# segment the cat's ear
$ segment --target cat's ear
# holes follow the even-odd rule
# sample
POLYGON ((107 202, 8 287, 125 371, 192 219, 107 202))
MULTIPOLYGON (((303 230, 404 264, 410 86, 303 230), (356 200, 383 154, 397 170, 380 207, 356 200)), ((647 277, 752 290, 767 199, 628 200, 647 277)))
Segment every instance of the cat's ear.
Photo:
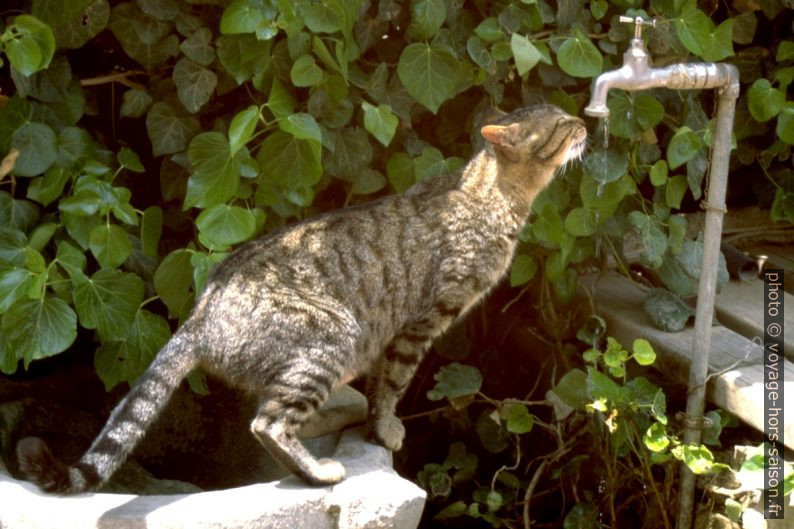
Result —
POLYGON ((487 125, 481 128, 481 135, 487 140, 494 145, 497 150, 512 161, 517 161, 520 157, 518 151, 517 131, 519 127, 516 123, 509 125, 487 125))

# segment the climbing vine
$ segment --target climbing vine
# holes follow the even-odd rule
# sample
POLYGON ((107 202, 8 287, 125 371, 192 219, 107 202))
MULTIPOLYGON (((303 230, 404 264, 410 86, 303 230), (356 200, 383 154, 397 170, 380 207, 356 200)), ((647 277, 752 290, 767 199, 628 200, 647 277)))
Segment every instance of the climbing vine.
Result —
MULTIPOLYGON (((792 10, 781 0, 715 3, 686 0, 404 0, 71 0, 10 0, 0 10, 0 370, 7 375, 70 349, 80 337, 91 344, 97 373, 108 388, 135 380, 188 311, 212 267, 241 242, 310 215, 407 189, 413 183, 459 167, 471 153, 480 112, 487 104, 507 109, 547 100, 581 116, 593 77, 619 64, 633 30, 617 20, 624 13, 658 20, 644 35, 656 66, 687 61, 729 61, 739 66, 742 85, 735 124, 729 201, 747 197, 768 210, 773 221, 794 222, 794 181, 791 168, 794 127, 792 10)), ((696 210, 706 184, 714 100, 708 92, 610 92, 608 125, 591 122, 591 148, 582 163, 572 167, 538 198, 508 279, 512 287, 539 288, 546 303, 562 308, 574 298, 581 267, 611 263, 626 271, 626 233, 638 240, 638 260, 661 278, 646 306, 659 325, 672 330, 682 326, 691 314, 681 299, 694 293, 702 248, 680 213, 696 210)), ((499 408, 508 432, 521 434, 529 426, 525 407, 499 408)), ((446 469, 467 470, 468 460, 455 446, 446 469)), ((485 492, 479 508, 496 506, 496 496, 485 492)))

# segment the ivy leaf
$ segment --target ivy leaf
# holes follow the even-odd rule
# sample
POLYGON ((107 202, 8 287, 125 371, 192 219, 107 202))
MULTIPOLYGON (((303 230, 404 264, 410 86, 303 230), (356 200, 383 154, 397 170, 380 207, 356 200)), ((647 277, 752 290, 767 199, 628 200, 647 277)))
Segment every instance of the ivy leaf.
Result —
POLYGON ((678 332, 684 328, 689 318, 694 315, 694 310, 687 305, 676 295, 664 289, 652 289, 644 303, 645 312, 649 315, 653 323, 660 329, 669 332, 678 332))
POLYGON ((25 76, 29 76, 38 71, 47 68, 54 54, 55 48, 55 38, 51 28, 35 17, 26 14, 17 15, 3 34, 4 50, 13 68, 25 76))
POLYGON ((506 427, 509 432, 516 434, 522 434, 527 433, 532 430, 534 423, 534 418, 529 412, 525 404, 518 403, 510 404, 506 413, 506 427))
POLYGON ((120 226, 113 224, 100 224, 91 231, 89 238, 89 246, 92 253, 99 263, 102 268, 116 269, 123 263, 132 251, 132 246, 129 238, 127 234, 120 226))
POLYGON ((239 160, 236 156, 232 156, 229 142, 225 136, 218 132, 204 132, 194 137, 190 144, 188 151, 188 158, 194 170, 188 181, 184 208, 197 207, 205 208, 212 205, 225 202, 234 196, 238 189, 240 181, 240 167, 239 160))
POLYGON ((129 328, 143 299, 145 289, 143 282, 138 276, 118 270, 108 269, 103 269, 98 271, 89 279, 76 286, 74 292, 74 303, 82 326, 89 329, 96 329, 103 340, 114 340, 119 338, 119 333, 129 328))
POLYGON ((447 15, 447 10, 444 0, 411 0, 411 22, 408 28, 407 35, 413 40, 424 40, 428 39, 436 34, 443 24, 447 15))
POLYGON ((379 191, 385 187, 386 183, 386 178, 379 172, 369 168, 365 167, 354 176, 352 191, 355 194, 370 194, 379 191))
POLYGON ((69 276, 75 286, 76 286, 88 280, 84 273, 86 265, 86 258, 84 253, 68 242, 63 240, 56 241, 57 249, 55 261, 69 276))
POLYGON ((48 295, 40 299, 20 299, 9 308, 2 318, 2 329, 8 340, 9 348, 16 351, 16 356, 23 359, 26 367, 34 360, 54 355, 64 351, 74 342, 77 332, 76 326, 77 318, 71 307, 63 299, 48 295))
POLYGON ((670 443, 670 441, 665 428, 661 423, 654 422, 647 430, 643 437, 643 442, 648 449, 654 452, 661 452, 665 450, 670 443))
POLYGON ((756 121, 765 122, 771 119, 780 113, 784 107, 786 98, 785 94, 772 86, 769 80, 764 78, 759 78, 752 84, 747 93, 748 105, 751 114, 756 121))
POLYGON ((193 252, 190 259, 193 270, 193 279, 195 292, 201 292, 205 285, 209 275, 216 265, 228 256, 228 253, 222 252, 214 252, 210 254, 206 254, 201 252, 193 252))
POLYGON ((317 183, 322 175, 323 169, 320 156, 316 147, 316 142, 297 138, 291 134, 278 130, 269 135, 261 144, 256 158, 260 165, 262 172, 261 178, 274 182, 284 189, 295 190, 302 186, 310 187, 317 183))
POLYGON ((481 22, 474 30, 475 33, 478 37, 487 42, 493 42, 500 41, 504 38, 504 34, 501 29, 498 20, 493 17, 488 17, 481 22))
POLYGON ((15 199, 8 193, 4 191, 0 191, 0 225, 11 227, 26 232, 30 231, 37 223, 39 219, 39 209, 32 203, 26 200, 15 199))
POLYGON ((259 110, 256 105, 252 105, 247 108, 239 112, 233 117, 229 127, 228 135, 229 139, 230 153, 232 156, 249 141, 259 120, 259 110))
POLYGON ((575 77, 593 77, 597 75, 601 72, 603 65, 603 59, 600 53, 587 36, 578 27, 575 31, 574 36, 567 38, 560 46, 557 52, 557 58, 560 68, 566 73, 575 77))
POLYGON ((127 54, 150 71, 164 64, 170 58, 179 54, 179 42, 177 36, 171 33, 172 25, 168 22, 156 19, 140 11, 134 3, 126 2, 117 5, 112 9, 108 26, 119 41, 127 54))
POLYGON ((794 103, 787 103, 783 110, 778 115, 776 129, 776 134, 781 140, 790 145, 794 145, 794 103))
POLYGON ((49 0, 50 1, 38 1, 33 4, 33 14, 49 25, 53 30, 58 48, 69 49, 75 49, 80 48, 106 28, 110 15, 110 7, 107 0, 82 0, 66 4, 62 2, 49 0), (46 6, 39 10, 36 6, 46 6), (67 4, 69 8, 64 10, 67 4))
POLYGON ((284 119, 279 120, 279 126, 283 131, 288 133, 298 139, 305 140, 311 140, 319 152, 323 138, 322 133, 315 119, 312 115, 305 113, 296 113, 288 116, 284 119))
POLYGON ((387 161, 387 177, 390 183, 396 192, 400 193, 406 190, 415 183, 415 176, 414 161, 407 153, 401 152, 391 154, 387 161))
POLYGON ((221 19, 220 30, 222 34, 254 33, 261 28, 267 26, 269 21, 272 21, 278 13, 276 9, 269 3, 261 2, 256 3, 245 0, 235 0, 225 8, 221 19))
POLYGON ((707 61, 720 61, 730 56, 734 55, 733 44, 733 30, 734 20, 730 18, 724 21, 712 31, 709 34, 702 47, 702 58, 707 61))
POLYGON ((186 39, 180 45, 180 49, 186 57, 203 66, 209 66, 215 58, 215 49, 212 44, 213 36, 209 28, 201 27, 195 31, 186 39))
POLYGON ((552 390, 566 404, 576 409, 584 409, 587 404, 592 401, 587 385, 587 375, 579 369, 574 368, 564 374, 557 384, 552 390))
POLYGON ((562 220, 554 204, 548 204, 541 210, 540 214, 531 225, 532 232, 535 238, 539 241, 552 246, 557 246, 561 245, 565 236, 565 232, 562 220))
POLYGON ((204 210, 196 219, 196 224, 201 234, 216 246, 221 247, 235 244, 249 239, 254 233, 256 229, 256 220, 251 212, 238 206, 223 204, 217 204, 204 210))
POLYGON ((161 262, 157 268, 153 277, 155 289, 157 294, 173 316, 180 316, 183 312, 187 303, 191 299, 190 288, 193 280, 190 251, 183 249, 178 249, 168 254, 161 262))
POLYGON ((469 55, 474 62, 481 68, 491 75, 495 75, 497 71, 497 64, 493 57, 486 47, 482 39, 473 34, 467 41, 466 48, 469 55))
POLYGON ((598 225, 598 221, 592 208, 576 207, 567 214, 564 225, 566 232, 577 237, 589 237, 596 232, 598 225))
POLYGON ((293 85, 297 87, 309 87, 317 85, 321 83, 323 79, 323 71, 316 63, 314 57, 309 54, 304 54, 295 60, 290 71, 290 79, 293 85))
POLYGON ((670 169, 676 169, 692 158, 703 146, 703 141, 700 136, 687 126, 683 126, 678 129, 668 145, 667 156, 667 161, 670 169))
POLYGON ((452 51, 445 46, 423 43, 413 43, 403 49, 398 63, 397 70, 398 77, 409 94, 416 100, 435 114, 442 103, 455 95, 460 78, 458 59, 452 51))
POLYGON ((515 257, 511 266, 509 280, 512 287, 520 286, 530 281, 535 275, 537 273, 538 267, 537 263, 530 255, 519 253, 515 257))
POLYGON ((441 368, 434 376, 436 383, 433 389, 429 390, 427 394, 429 399, 435 401, 446 398, 450 400, 473 395, 478 393, 482 384, 482 376, 479 370, 475 367, 454 362, 441 368))
POLYGON ((682 12, 680 16, 674 20, 674 25, 677 34, 681 42, 685 48, 695 55, 702 56, 704 47, 706 46, 712 32, 713 24, 706 14, 697 7, 697 2, 689 2, 682 12))
POLYGON ((216 73, 186 57, 182 57, 175 66, 172 74, 172 78, 177 88, 177 93, 180 101, 187 110, 192 113, 198 112, 204 104, 208 102, 214 91, 218 81, 216 73))
POLYGON ((511 37, 510 44, 511 49, 515 62, 517 70, 520 76, 526 78, 526 74, 536 65, 541 58, 541 54, 527 37, 514 32, 511 37))
POLYGON ((271 41, 267 40, 263 41, 258 40, 252 35, 244 35, 231 35, 221 36, 217 41, 217 51, 219 60, 227 72, 234 78, 238 85, 264 72, 271 63, 271 41))
POLYGON ((143 173, 145 169, 136 153, 127 147, 123 147, 117 154, 117 162, 123 167, 134 172, 143 173))
POLYGON ((0 314, 4 313, 18 300, 25 297, 31 285, 32 275, 27 269, 17 267, 0 262, 0 314))
POLYGON ((137 4, 144 13, 159 20, 171 21, 176 18, 180 11, 180 6, 177 0, 137 0, 137 4))
POLYGON ((108 391, 121 382, 132 383, 143 373, 158 352, 170 338, 171 334, 167 321, 161 316, 152 313, 143 309, 138 309, 132 321, 122 328, 128 331, 119 341, 105 342, 95 353, 95 364, 97 373, 108 391))
POLYGON ((647 94, 631 94, 618 91, 609 98, 607 105, 610 110, 609 131, 614 136, 630 139, 637 137, 641 133, 657 125, 663 118, 665 110, 662 104, 653 97, 647 94))
POLYGON ((648 340, 640 338, 634 340, 632 347, 632 350, 634 354, 634 358, 637 363, 641 365, 646 366, 653 364, 657 358, 653 348, 648 340))
POLYGON ((162 101, 158 101, 152 106, 147 114, 146 123, 148 135, 152 143, 152 149, 154 157, 179 152, 185 150, 193 137, 201 131, 201 126, 195 117, 177 111, 170 105, 162 101))
POLYGON ((17 129, 12 136, 11 146, 19 150, 20 154, 14 166, 14 173, 20 176, 35 176, 43 173, 56 162, 58 156, 57 143, 57 138, 54 131, 46 124, 35 122, 28 122, 17 129))
POLYGON ((143 254, 152 257, 156 257, 158 244, 161 236, 163 223, 163 212, 161 208, 157 206, 149 206, 143 213, 141 221, 140 235, 141 243, 141 250, 143 254))
POLYGON ((665 191, 665 200, 668 207, 675 209, 680 208, 682 200, 688 188, 688 182, 686 177, 682 175, 675 175, 667 180, 665 191))
POLYGON ((395 133, 399 121, 397 117, 391 110, 391 106, 382 104, 376 107, 365 101, 361 103, 364 114, 364 126, 378 141, 386 147, 389 145, 395 133))
POLYGON ((276 76, 274 76, 268 98, 267 106, 277 119, 283 119, 293 114, 296 103, 295 98, 286 89, 276 76))
POLYGON ((584 159, 582 163, 582 167, 589 176, 601 184, 606 184, 617 180, 627 173, 629 161, 626 153, 613 149, 598 149, 590 152, 584 159))
POLYGON ((662 160, 657 160, 653 165, 649 171, 649 175, 651 183, 655 187, 659 187, 664 185, 667 183, 668 175, 668 167, 666 161, 662 160))
POLYGON ((15 228, 8 226, 0 226, 0 259, 21 267, 25 266, 25 260, 24 256, 27 243, 27 238, 23 232, 15 228))
POLYGON ((641 238, 641 243, 640 260, 644 264, 653 268, 658 268, 662 263, 664 254, 667 248, 667 239, 659 224, 659 220, 640 211, 633 211, 628 215, 628 219, 633 227, 637 230, 641 238))
POLYGON ((132 88, 123 93, 122 100, 122 104, 120 110, 120 115, 123 117, 133 117, 135 118, 143 116, 152 104, 153 99, 147 92, 138 89, 132 88))

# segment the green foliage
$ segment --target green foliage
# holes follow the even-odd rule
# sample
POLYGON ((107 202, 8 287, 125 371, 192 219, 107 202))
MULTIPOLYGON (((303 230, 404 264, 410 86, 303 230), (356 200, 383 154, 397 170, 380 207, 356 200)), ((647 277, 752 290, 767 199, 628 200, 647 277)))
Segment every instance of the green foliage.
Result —
MULTIPOLYGON (((96 370, 108 388, 135 379, 190 308, 213 267, 241 242, 316 213, 404 189, 417 182, 460 167, 472 152, 473 128, 486 104, 511 109, 547 99, 576 115, 587 104, 592 77, 619 64, 632 32, 616 19, 627 12, 660 18, 644 35, 655 63, 725 60, 739 65, 743 85, 737 111, 732 169, 749 174, 774 219, 794 221, 794 183, 787 165, 794 142, 794 42, 788 35, 791 14, 778 3, 721 5, 713 13, 693 0, 460 2, 452 0, 276 0, 106 1, 13 0, 0 31, 0 58, 5 75, 0 106, 0 369, 7 374, 70 348, 79 332, 94 343, 96 370)), ((575 296, 579 266, 603 263, 610 253, 624 268, 623 237, 628 232, 639 241, 641 263, 657 271, 664 285, 648 298, 648 313, 666 329, 681 327, 692 313, 680 298, 694 294, 702 244, 685 239, 685 222, 677 209, 702 197, 712 133, 713 100, 710 93, 612 90, 609 95, 610 122, 593 128, 593 149, 539 196, 510 273, 510 284, 527 289, 542 283, 546 306, 568 302, 575 296)), ((649 363, 654 355, 641 342, 628 351, 613 344, 600 351, 597 332, 588 337, 590 370, 568 371, 556 386, 561 399, 577 409, 625 410, 647 420, 634 435, 635 444, 668 456, 676 446, 662 420, 663 405, 645 383, 625 380, 625 362, 649 363)), ((539 422, 527 401, 487 401, 490 407, 471 426, 486 453, 503 454, 516 438, 536 432, 539 422)), ((526 479, 501 470, 490 487, 478 482, 462 505, 456 497, 443 517, 466 516, 492 525, 513 508, 526 479)), ((461 408, 481 400, 482 378, 475 366, 452 365, 439 375, 431 397, 461 408)), ((475 482, 465 456, 450 452, 451 462, 432 474, 436 489, 443 492, 445 477, 475 482)), ((568 526, 592 526, 594 498, 583 498, 564 523, 568 526)), ((700 452, 680 449, 678 456, 701 462, 700 452)), ((611 450, 632 450, 615 438, 611 450)), ((617 434, 630 438, 617 420, 617 434)))

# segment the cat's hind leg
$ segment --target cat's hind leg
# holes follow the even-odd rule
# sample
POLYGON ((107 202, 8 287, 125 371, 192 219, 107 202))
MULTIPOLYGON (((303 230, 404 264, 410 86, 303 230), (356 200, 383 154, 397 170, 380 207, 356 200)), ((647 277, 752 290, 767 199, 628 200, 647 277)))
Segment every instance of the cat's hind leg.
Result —
POLYGON ((301 428, 327 399, 338 378, 334 372, 324 376, 314 371, 298 372, 287 370, 290 374, 272 382, 263 397, 256 416, 251 424, 251 429, 255 436, 280 463, 310 484, 319 486, 339 483, 345 476, 345 469, 341 463, 328 459, 316 459, 301 443, 297 435, 301 428))

